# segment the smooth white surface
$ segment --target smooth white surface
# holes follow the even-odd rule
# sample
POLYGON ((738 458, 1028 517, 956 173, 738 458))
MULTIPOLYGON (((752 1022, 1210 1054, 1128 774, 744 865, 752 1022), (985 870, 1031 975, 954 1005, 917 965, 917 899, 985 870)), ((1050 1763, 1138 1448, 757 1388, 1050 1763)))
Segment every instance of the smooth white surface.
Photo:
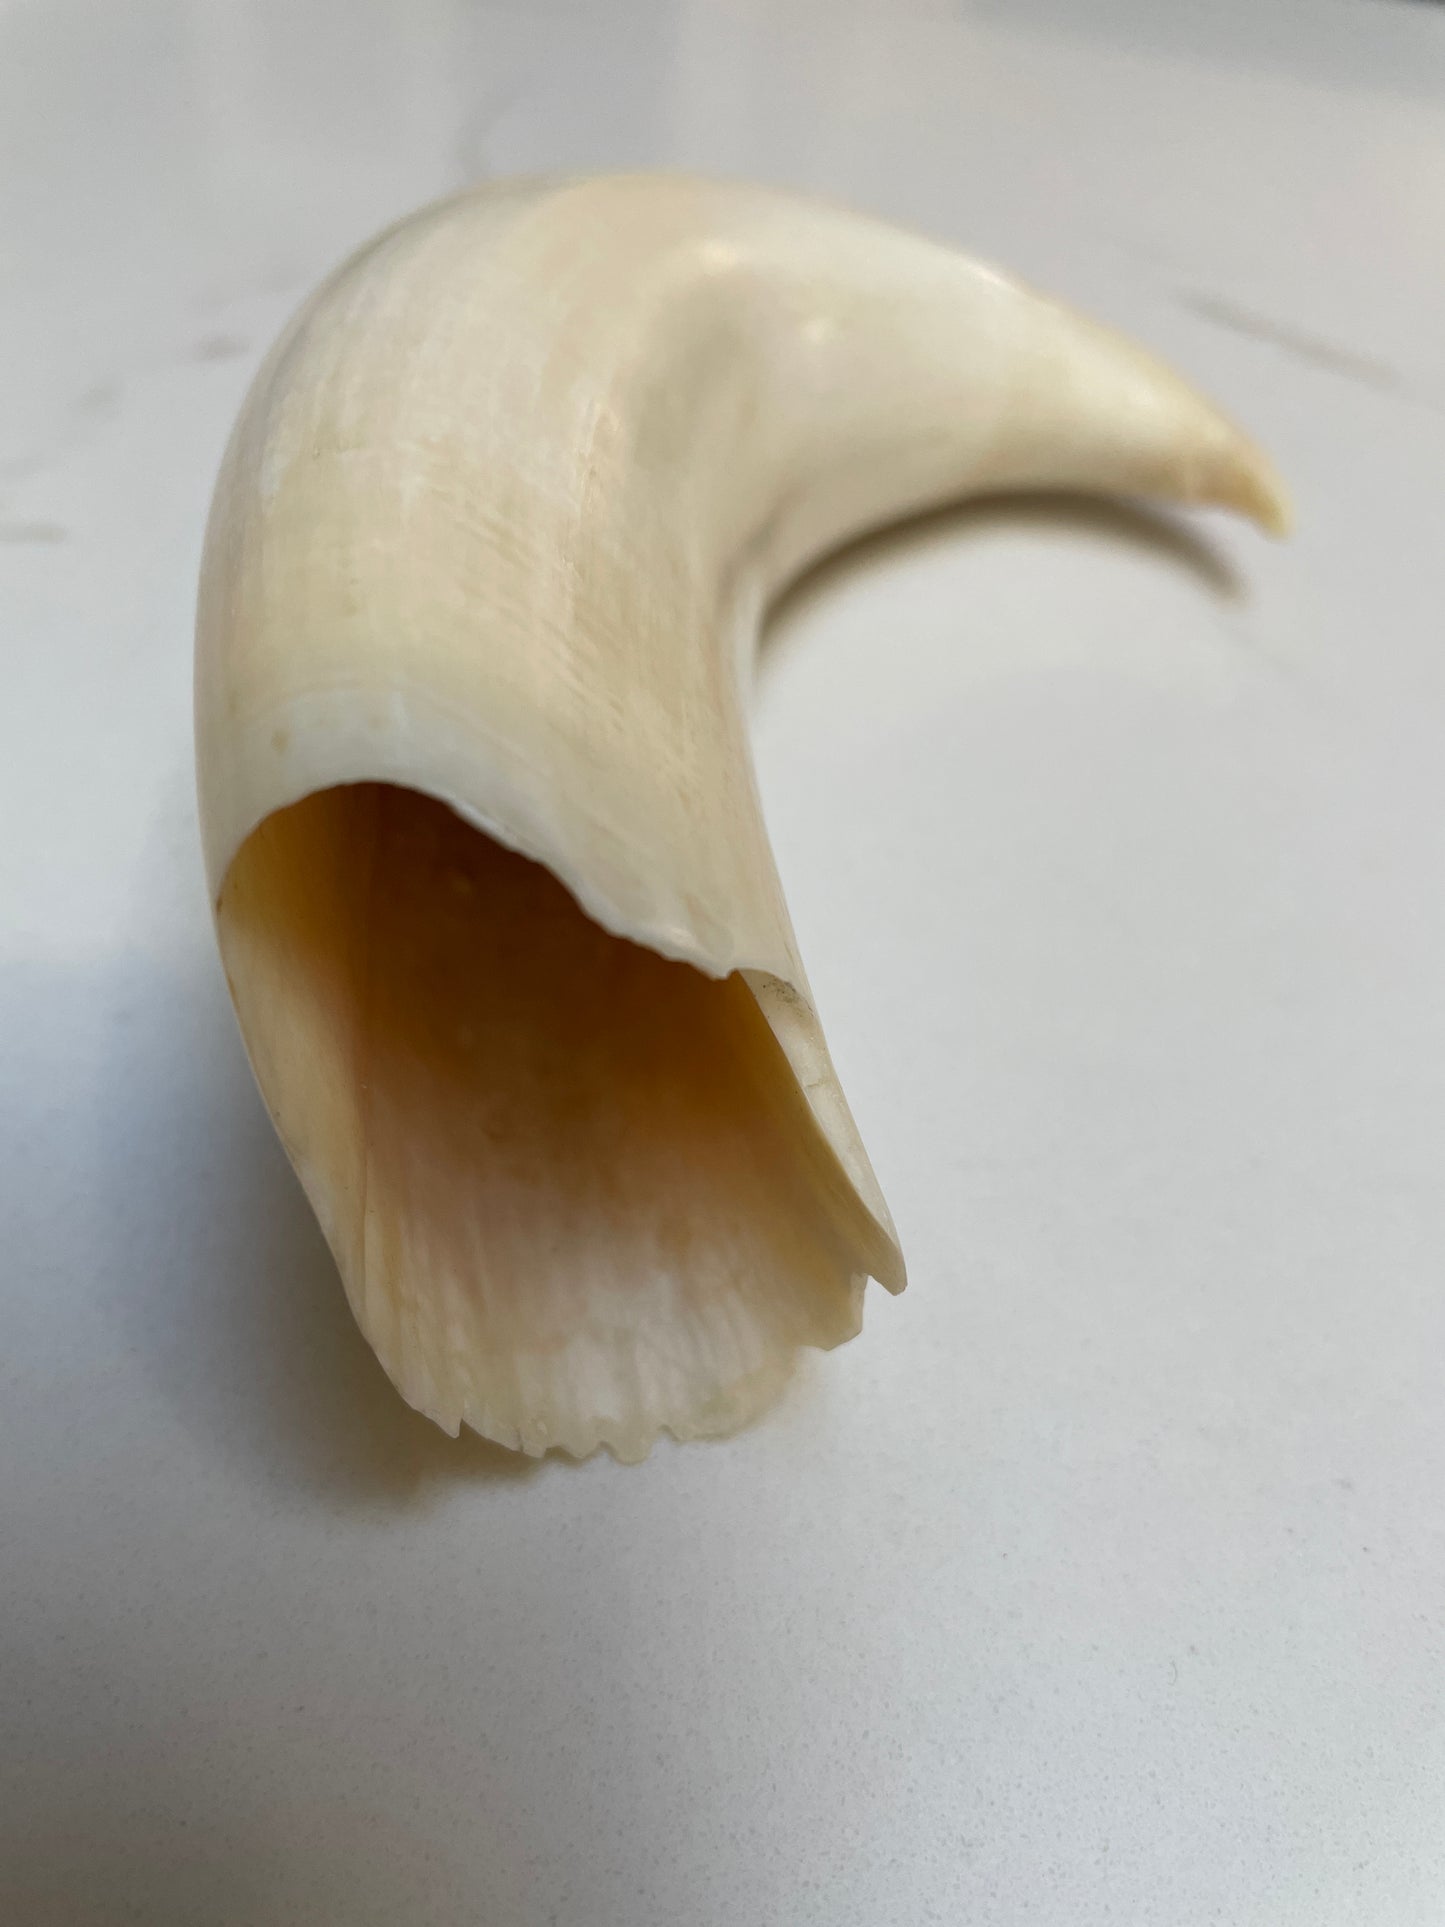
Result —
POLYGON ((8 1923, 479 1923, 481 1927, 841 1927, 1437 1923, 1445 1916, 1445 605, 1445 14, 1426 6, 1228 4, 555 6, 11 2, 0 8, 0 697, 0 1917, 8 1923), (1296 487, 1300 536, 1276 551, 1246 531, 1028 504, 969 512, 844 564, 785 608, 761 674, 758 752, 778 850, 829 1035, 909 1251, 913 1288, 896 1304, 874 1291, 863 1339, 811 1368, 773 1421, 734 1443, 539 1470, 437 1435, 398 1404, 351 1325, 328 1259, 252 1092, 211 946, 190 792, 189 633, 202 519, 224 436, 257 357, 309 283, 382 220, 481 173, 653 160, 812 185, 993 254, 1168 352, 1258 431, 1296 487))

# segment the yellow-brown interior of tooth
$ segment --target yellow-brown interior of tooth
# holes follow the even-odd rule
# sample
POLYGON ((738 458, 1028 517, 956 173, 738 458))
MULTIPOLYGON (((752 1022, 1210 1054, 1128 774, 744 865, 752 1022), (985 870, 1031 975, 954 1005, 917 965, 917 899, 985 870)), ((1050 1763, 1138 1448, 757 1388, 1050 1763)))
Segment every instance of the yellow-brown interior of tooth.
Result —
POLYGON ((267 819, 240 849, 218 905, 223 956, 258 1080, 336 1254, 356 1317, 405 1398, 453 1432, 462 1421, 506 1445, 640 1455, 662 1427, 684 1436, 732 1430, 772 1400, 800 1344, 833 1345, 856 1330, 868 1232, 749 989, 737 975, 719 981, 600 929, 546 869, 502 847, 431 797, 372 783, 319 792, 267 819))

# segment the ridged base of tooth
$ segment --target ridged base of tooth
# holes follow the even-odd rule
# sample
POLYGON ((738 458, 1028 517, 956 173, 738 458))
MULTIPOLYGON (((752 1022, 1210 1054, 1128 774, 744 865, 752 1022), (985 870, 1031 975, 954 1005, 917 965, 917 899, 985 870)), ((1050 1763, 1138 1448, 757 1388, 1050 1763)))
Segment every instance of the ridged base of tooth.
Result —
MULTIPOLYGON (((692 1332, 650 1324, 637 1334, 636 1344, 597 1350, 589 1340, 579 1340, 562 1360, 508 1360, 500 1373, 485 1372, 470 1387, 457 1419, 447 1422, 440 1414, 452 1408, 458 1385, 398 1387, 411 1404, 455 1436, 463 1426, 504 1447, 536 1458, 554 1450, 580 1460, 603 1448, 625 1465, 643 1461, 664 1433, 679 1442, 728 1437, 767 1414, 785 1392, 805 1347, 778 1345, 764 1327, 757 1330, 758 1357, 734 1375, 720 1362, 737 1353, 737 1333, 726 1333, 717 1351, 692 1332), (644 1361, 637 1373, 617 1373, 618 1357, 630 1354, 644 1361), (647 1364, 669 1354, 668 1338, 680 1341, 666 1371, 647 1364), (518 1399, 518 1389, 529 1383, 531 1396, 518 1399)), ((809 1346, 826 1350, 859 1334, 865 1278, 852 1281, 848 1314, 831 1333, 820 1328, 809 1346)))
POLYGON ((756 1000, 740 977, 716 980, 599 929, 546 870, 502 848, 432 799, 383 785, 323 791, 267 820, 244 845, 226 881, 217 918, 232 988, 259 1082, 335 1251, 357 1320, 404 1397, 452 1434, 463 1424, 512 1449, 641 1458, 663 1430, 683 1439, 736 1431, 777 1398, 801 1346, 831 1347, 856 1333, 874 1229, 840 1173, 756 1000))

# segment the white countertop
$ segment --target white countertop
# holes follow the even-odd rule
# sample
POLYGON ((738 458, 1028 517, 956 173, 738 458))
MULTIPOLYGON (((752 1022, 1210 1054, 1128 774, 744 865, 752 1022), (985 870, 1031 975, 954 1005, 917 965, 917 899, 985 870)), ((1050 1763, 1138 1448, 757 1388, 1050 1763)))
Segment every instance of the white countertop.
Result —
POLYGON ((1445 9, 1373 1, 1159 7, 1147 0, 466 6, 457 0, 12 0, 0 6, 0 1023, 0 1917, 11 1927, 321 1923, 503 1927, 1440 1927, 1445 1879, 1445 9), (645 1466, 533 1464, 439 1434, 401 1405, 353 1328, 329 1259, 254 1094, 212 950, 190 774, 189 637, 201 530, 222 441, 261 352, 305 289, 348 248, 409 206, 491 172, 668 162, 819 188, 995 256, 1169 354, 1259 433, 1295 487, 1300 533, 1281 548, 1232 525, 1029 503, 964 513, 850 559, 789 601, 761 675, 758 752, 776 845, 831 1040, 910 1257, 909 1294, 871 1293, 864 1337, 809 1367, 774 1418, 730 1444, 659 1449, 645 1466))

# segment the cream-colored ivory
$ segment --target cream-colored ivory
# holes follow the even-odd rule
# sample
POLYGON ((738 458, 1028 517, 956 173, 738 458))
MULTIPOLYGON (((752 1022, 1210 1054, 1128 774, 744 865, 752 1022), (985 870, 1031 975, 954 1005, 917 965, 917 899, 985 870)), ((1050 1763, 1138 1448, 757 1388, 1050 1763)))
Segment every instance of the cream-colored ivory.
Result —
POLYGON ((733 1429, 773 1397, 799 1345, 832 1345, 857 1331, 867 1277, 900 1290, 904 1269, 887 1209, 830 1064, 760 815, 745 721, 752 639, 768 599, 813 558, 871 527, 976 490, 1092 488, 1231 507, 1281 530, 1284 499, 1265 458, 1189 386, 1126 341, 955 252, 832 207, 741 185, 641 175, 492 186, 414 215, 359 252, 307 304, 265 362, 240 417, 218 481, 203 567, 197 642, 197 748, 205 852, 228 979, 262 1093, 335 1253, 355 1315, 404 1397, 453 1433, 462 1422, 512 1447, 641 1456, 662 1428, 682 1437, 733 1429))

